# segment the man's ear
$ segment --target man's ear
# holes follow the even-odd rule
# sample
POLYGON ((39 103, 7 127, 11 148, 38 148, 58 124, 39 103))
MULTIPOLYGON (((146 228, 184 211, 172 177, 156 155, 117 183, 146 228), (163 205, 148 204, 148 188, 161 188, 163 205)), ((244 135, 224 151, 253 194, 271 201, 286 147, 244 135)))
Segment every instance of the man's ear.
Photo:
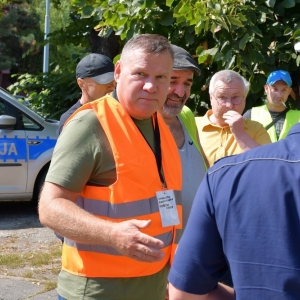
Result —
POLYGON ((79 78, 77 78, 77 83, 81 90, 83 90, 85 87, 85 83, 83 79, 79 78))
POLYGON ((212 96, 213 95, 209 94, 210 100, 210 104, 212 104, 212 96))
POLYGON ((121 70, 121 62, 122 61, 118 60, 115 65, 114 77, 116 82, 117 84, 119 79, 120 78, 121 70))

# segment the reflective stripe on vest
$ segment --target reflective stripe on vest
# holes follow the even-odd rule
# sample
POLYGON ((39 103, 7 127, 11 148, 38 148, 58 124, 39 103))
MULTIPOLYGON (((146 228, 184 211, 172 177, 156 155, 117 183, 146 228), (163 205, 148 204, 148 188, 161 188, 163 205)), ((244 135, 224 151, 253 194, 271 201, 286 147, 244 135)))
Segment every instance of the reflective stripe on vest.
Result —
MULTIPOLYGON (((299 121, 300 117, 300 111, 293 110, 289 110, 286 114, 285 120, 284 123, 282 130, 278 139, 277 138, 276 130, 274 125, 269 128, 268 131, 270 137, 272 142, 276 142, 278 140, 285 138, 291 127, 297 123, 299 121)), ((259 122, 265 127, 272 122, 272 118, 270 113, 267 107, 267 105, 261 105, 263 106, 253 107, 251 110, 251 120, 253 120, 259 122)))
POLYGON ((145 220, 151 219, 151 224, 149 228, 141 229, 142 232, 163 241, 165 257, 159 262, 146 263, 137 261, 118 253, 114 248, 97 245, 85 245, 66 239, 63 248, 62 264, 64 269, 71 273, 88 277, 131 277, 151 275, 161 270, 169 260, 172 252, 174 253, 182 225, 181 188, 181 166, 179 154, 173 137, 161 117, 157 115, 160 131, 163 173, 164 173, 167 189, 172 189, 175 193, 178 212, 180 219, 180 225, 174 226, 162 227, 156 196, 156 192, 163 189, 158 172, 154 154, 130 116, 126 113, 117 100, 107 96, 96 101, 82 106, 75 114, 82 110, 90 108, 94 110, 111 146, 116 165, 117 181, 108 187, 86 186, 77 200, 78 206, 100 218, 114 222, 120 222, 132 219, 145 220))

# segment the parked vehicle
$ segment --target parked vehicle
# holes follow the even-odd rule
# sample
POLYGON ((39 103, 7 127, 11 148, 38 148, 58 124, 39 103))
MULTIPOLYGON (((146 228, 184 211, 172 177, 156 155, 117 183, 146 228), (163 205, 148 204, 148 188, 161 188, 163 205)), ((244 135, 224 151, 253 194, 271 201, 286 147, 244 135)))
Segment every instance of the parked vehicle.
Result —
POLYGON ((26 106, 21 103, 4 89, 0 88, 0 201, 10 201, 15 200, 22 201, 26 201, 30 200, 37 201, 39 192, 46 175, 57 138, 56 133, 58 126, 58 121, 45 119, 26 106))

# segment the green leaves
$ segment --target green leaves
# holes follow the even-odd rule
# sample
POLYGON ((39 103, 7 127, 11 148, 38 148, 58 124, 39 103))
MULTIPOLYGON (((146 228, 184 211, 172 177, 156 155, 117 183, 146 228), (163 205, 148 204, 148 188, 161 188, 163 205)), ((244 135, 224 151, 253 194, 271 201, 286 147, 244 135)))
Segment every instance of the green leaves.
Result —
POLYGON ((245 49, 246 44, 250 39, 250 37, 248 33, 246 33, 239 42, 239 48, 243 50, 245 49))
POLYGON ((227 18, 230 24, 231 22, 231 25, 234 25, 239 27, 243 27, 243 25, 241 21, 237 18, 231 16, 227 16, 227 18))
POLYGON ((295 1, 293 0, 285 0, 282 2, 282 6, 285 8, 291 8, 295 6, 295 1))
MULTIPOLYGON (((300 41, 300 17, 299 6, 300 0, 268 0, 264 1, 252 0, 122 0, 72 0, 72 21, 65 30, 58 31, 51 36, 50 42, 63 45, 68 42, 76 47, 83 45, 89 50, 86 33, 97 24, 101 36, 106 37, 113 31, 120 37, 123 43, 137 33, 158 33, 168 37, 170 41, 188 50, 198 62, 202 74, 193 86, 193 93, 197 94, 192 98, 196 105, 201 102, 210 103, 206 87, 212 75, 219 70, 226 68, 234 69, 251 81, 251 99, 261 99, 266 76, 271 71, 276 68, 284 68, 293 72, 295 77, 300 79, 300 54, 294 52, 293 46, 296 41, 300 41)), ((56 93, 51 86, 52 82, 47 87, 50 97, 56 93)), ((31 88, 39 90, 37 82, 36 87, 32 83, 31 88)), ((61 95, 65 92, 60 90, 61 95)))
POLYGON ((172 23, 173 25, 174 20, 172 12, 168 11, 165 13, 164 13, 160 21, 161 24, 167 26, 171 25, 172 23))
POLYGON ((218 51, 218 49, 217 48, 213 48, 205 50, 201 47, 200 46, 197 50, 197 54, 199 55, 198 58, 198 63, 201 64, 207 61, 210 57, 215 55, 218 51))
POLYGON ((295 39, 299 37, 300 37, 300 29, 297 30, 293 33, 292 38, 295 39))
POLYGON ((265 1, 266 5, 273 8, 275 4, 276 0, 269 0, 265 1))
POLYGON ((87 18, 91 17, 94 11, 94 7, 90 5, 87 5, 83 7, 82 12, 82 16, 83 18, 87 18))
POLYGON ((174 1, 175 0, 166 0, 166 5, 170 7, 171 7, 174 1))

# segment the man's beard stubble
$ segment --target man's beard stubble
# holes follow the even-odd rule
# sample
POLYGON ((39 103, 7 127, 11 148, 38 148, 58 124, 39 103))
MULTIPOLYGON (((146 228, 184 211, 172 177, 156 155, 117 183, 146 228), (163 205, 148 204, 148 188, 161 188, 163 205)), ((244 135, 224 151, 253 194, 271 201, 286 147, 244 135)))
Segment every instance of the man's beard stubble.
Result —
POLYGON ((180 97, 176 94, 171 94, 167 96, 167 99, 162 108, 163 112, 168 115, 171 116, 177 116, 181 111, 184 105, 186 99, 186 95, 185 95, 182 97, 180 97), (169 98, 178 100, 180 102, 168 102, 169 98))

